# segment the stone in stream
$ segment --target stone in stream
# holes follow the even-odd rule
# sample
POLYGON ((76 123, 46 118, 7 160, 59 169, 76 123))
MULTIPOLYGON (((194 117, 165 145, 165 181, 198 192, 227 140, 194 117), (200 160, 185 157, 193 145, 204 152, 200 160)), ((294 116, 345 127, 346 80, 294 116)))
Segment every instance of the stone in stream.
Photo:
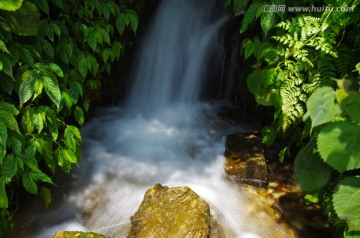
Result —
POLYGON ((58 232, 53 235, 53 238, 108 238, 110 237, 102 235, 92 232, 88 232, 70 231, 60 231, 62 232, 58 232))
POLYGON ((225 153, 224 154, 226 159, 224 168, 226 175, 237 182, 243 183, 260 187, 267 187, 268 183, 267 165, 266 164, 263 146, 262 146, 260 137, 254 133, 241 133, 237 134, 232 134, 227 136, 226 143, 225 153))
POLYGON ((155 237, 153 238, 162 237, 181 238, 185 237, 202 238, 210 237, 211 218, 209 205, 187 186, 182 187, 170 188, 157 184, 146 192, 144 199, 135 215, 131 217, 131 229, 128 238, 155 237))

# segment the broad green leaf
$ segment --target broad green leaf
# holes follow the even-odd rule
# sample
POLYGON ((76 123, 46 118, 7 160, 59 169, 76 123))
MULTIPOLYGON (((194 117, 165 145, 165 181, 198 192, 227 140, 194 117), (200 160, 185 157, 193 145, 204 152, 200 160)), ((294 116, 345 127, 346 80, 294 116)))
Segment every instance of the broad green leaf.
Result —
POLYGON ((10 114, 8 114, 8 111, 0 110, 0 120, 2 120, 9 129, 19 132, 18 124, 16 119, 15 118, 15 117, 10 114))
POLYGON ((322 159, 328 164, 336 170, 341 173, 351 170, 360 168, 360 152, 359 148, 360 142, 360 126, 356 124, 349 121, 344 121, 340 122, 335 122, 324 126, 321 130, 318 136, 317 140, 318 150, 320 154, 322 159))
MULTIPOLYGON (((27 167, 29 167, 31 170, 36 171, 39 169, 38 166, 37 160, 32 156, 27 154, 24 154, 20 156, 21 159, 27 167)), ((28 153, 33 153, 32 151, 28 151, 28 153)), ((36 151, 36 147, 34 147, 35 152, 36 151)), ((31 149, 33 148, 29 147, 27 147, 31 149)))
POLYGON ((348 226, 350 231, 360 231, 360 177, 348 177, 341 180, 336 187, 334 191, 333 198, 334 209, 339 217, 346 222, 348 226))
POLYGON ((64 132, 64 137, 65 143, 67 148, 73 151, 75 151, 81 141, 81 136, 79 130, 74 126, 67 126, 64 132))
POLYGON ((19 112, 15 106, 13 104, 5 102, 0 102, 0 110, 6 111, 8 114, 13 115, 18 115, 19 113, 19 112))
POLYGON ((295 159, 294 164, 294 175, 297 183, 303 191, 308 192, 312 192, 317 191, 327 184, 331 176, 332 169, 320 159, 319 155, 315 152, 315 143, 311 141, 311 142, 300 150, 295 159))
POLYGON ((47 15, 49 15, 49 9, 48 0, 35 0, 36 3, 39 9, 45 13, 47 15))
POLYGON ((58 65, 54 63, 50 63, 49 65, 51 69, 56 75, 60 77, 64 77, 64 74, 62 70, 58 65))
POLYGON ((29 171, 28 171, 24 173, 22 180, 23 186, 28 192, 36 195, 38 192, 38 187, 36 183, 32 177, 29 171))
POLYGON ((43 114, 45 113, 39 112, 37 109, 35 113, 34 111, 33 119, 33 123, 36 129, 38 129, 38 134, 40 134, 44 127, 45 117, 47 115, 43 114))
POLYGON ((78 124, 82 126, 83 125, 85 120, 84 117, 84 113, 82 109, 79 107, 77 105, 74 112, 75 118, 78 124))
POLYGON ((246 80, 247 80, 247 85, 249 89, 250 92, 254 95, 256 95, 260 92, 261 88, 260 79, 261 72, 260 70, 256 70, 249 75, 246 80))
POLYGON ((94 30, 93 33, 92 31, 87 39, 89 47, 94 51, 96 50, 96 48, 98 41, 96 36, 96 32, 94 30))
POLYGON ((39 196, 43 197, 44 201, 46 207, 48 207, 51 202, 51 192, 48 188, 44 187, 40 187, 39 196))
MULTIPOLYGON (((40 14, 35 4, 34 4, 29 1, 24 1, 21 6, 20 8, 13 12, 2 12, 2 17, 6 19, 7 23, 10 25, 12 32, 13 32, 21 36, 34 36, 37 34, 38 24, 40 20, 40 14)), ((1 1, 0 2, 0 6, 1 6, 4 0, 3 0, 1 1)), ((14 0, 9 1, 14 3, 14 0)))
POLYGON ((266 35, 268 31, 272 28, 275 22, 275 13, 271 12, 262 12, 261 17, 261 26, 265 34, 266 35))
POLYGON ((53 148, 53 143, 51 139, 52 138, 48 138, 48 140, 43 140, 39 142, 42 144, 43 152, 43 157, 45 161, 47 166, 50 168, 53 173, 55 172, 56 164, 53 148))
POLYGON ((341 110, 338 104, 335 103, 335 91, 330 87, 323 87, 317 89, 309 98, 306 104, 307 106, 308 113, 311 119, 312 127, 313 128, 320 125, 333 121, 341 114, 341 110))
POLYGON ((103 28, 97 28, 97 31, 101 36, 104 42, 108 44, 109 46, 110 44, 110 37, 108 32, 103 28))
POLYGON ((104 49, 101 53, 101 56, 104 62, 107 62, 111 53, 112 52, 108 49, 104 49))
POLYGON ((7 155, 3 162, 1 166, 1 173, 6 179, 10 181, 15 175, 17 172, 18 167, 16 158, 15 158, 13 154, 8 154, 10 155, 7 155))
POLYGON ((87 60, 86 56, 82 55, 78 61, 78 62, 77 66, 78 70, 83 78, 85 78, 88 72, 87 60))
POLYGON ((344 238, 360 238, 360 231, 352 231, 344 230, 344 238))
POLYGON ((31 100, 35 100, 38 96, 42 94, 43 86, 44 86, 43 81, 39 78, 37 77, 35 81, 34 88, 34 92, 33 99, 31 100))
POLYGON ((134 33, 136 33, 136 32, 138 25, 139 20, 137 15, 135 11, 133 10, 126 10, 126 15, 125 17, 129 19, 129 23, 131 28, 134 33))
POLYGON ((72 97, 70 96, 68 92, 62 92, 62 100, 67 108, 68 109, 70 110, 73 105, 74 105, 72 97))
POLYGON ((13 74, 12 70, 13 68, 13 64, 9 58, 12 57, 8 54, 6 54, 0 53, 0 61, 1 61, 3 65, 3 69, 2 70, 4 73, 12 78, 13 78, 13 74))
POLYGON ((118 16, 117 15, 116 22, 116 26, 119 33, 122 34, 124 32, 125 26, 125 15, 126 14, 122 13, 118 16))
POLYGON ((247 29, 250 23, 252 23, 255 19, 259 11, 261 11, 262 6, 261 3, 257 2, 253 3, 249 7, 246 12, 243 20, 241 25, 240 32, 241 33, 245 32, 247 29))
POLYGON ((63 151, 64 155, 64 159, 69 162, 72 163, 77 163, 77 159, 78 160, 74 152, 70 150, 66 149, 64 150, 63 151))
POLYGON ((7 75, 3 75, 2 79, 0 81, 0 85, 3 90, 10 95, 13 93, 14 89, 14 81, 10 76, 6 74, 7 75))
POLYGON ((31 171, 31 177, 36 181, 40 181, 54 185, 55 185, 52 180, 48 175, 44 173, 39 170, 35 171, 31 171))
POLYGON ((86 112, 88 112, 89 109, 91 104, 89 99, 84 99, 83 102, 83 107, 86 112))
POLYGON ((23 129, 26 133, 31 134, 34 130, 34 126, 33 119, 34 109, 30 107, 27 107, 24 112, 21 121, 21 125, 23 129))
POLYGON ((61 94, 60 89, 58 85, 52 78, 42 75, 41 77, 44 83, 45 93, 46 91, 46 93, 54 104, 59 108, 61 100, 61 94))
POLYGON ((4 178, 3 180, 0 176, 0 207, 1 209, 9 207, 8 206, 8 198, 6 192, 5 183, 4 178))
POLYGON ((34 92, 34 88, 36 80, 38 76, 38 74, 33 70, 28 70, 23 73, 21 77, 23 81, 20 86, 19 91, 20 102, 20 106, 27 102, 32 96, 34 92))
POLYGON ((60 28, 56 23, 52 22, 51 21, 50 25, 57 36, 59 39, 61 35, 61 29, 60 28))
POLYGON ((8 11, 14 11, 20 8, 22 4, 23 0, 4 0, 0 1, 0 9, 8 11))
MULTIPOLYGON (((65 150, 63 150, 61 149, 56 152, 58 160, 58 165, 62 168, 64 172, 69 173, 71 169, 71 162, 70 162, 68 157, 70 154, 70 158, 72 155, 75 156, 75 154, 69 150, 66 151, 68 151, 66 154, 65 150)), ((72 160, 71 157, 70 160, 72 160)))
POLYGON ((250 39, 246 41, 243 46, 245 49, 245 59, 249 58, 252 54, 254 50, 254 45, 252 41, 252 39, 251 41, 250 39))
MULTIPOLYGON (((360 93, 356 92, 349 92, 345 98, 340 102, 339 102, 341 107, 344 111, 350 118, 356 122, 360 122, 360 109, 359 111, 360 105, 360 93)), ((338 91, 340 91, 339 89, 337 92, 337 97, 338 95, 338 91)))
POLYGON ((46 54, 46 55, 52 59, 54 58, 54 49, 52 45, 51 46, 50 42, 44 39, 41 39, 42 47, 46 54))
POLYGON ((118 59, 120 57, 121 53, 121 49, 123 48, 121 43, 116 41, 116 43, 115 41, 112 47, 112 49, 114 56, 118 59))
MULTIPOLYGON (((0 49, 1 51, 9 53, 8 49, 7 49, 6 45, 3 40, 0 39, 0 49)), ((2 65, 1 64, 1 68, 0 71, 2 69, 2 65)))

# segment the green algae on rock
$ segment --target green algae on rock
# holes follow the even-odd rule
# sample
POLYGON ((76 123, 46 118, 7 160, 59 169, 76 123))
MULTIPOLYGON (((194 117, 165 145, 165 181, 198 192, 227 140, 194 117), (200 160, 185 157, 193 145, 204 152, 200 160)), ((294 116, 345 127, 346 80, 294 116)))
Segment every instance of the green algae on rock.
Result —
POLYGON ((70 231, 59 231, 61 232, 56 232, 53 236, 53 238, 110 238, 110 237, 99 234, 92 232, 88 232, 70 231))
POLYGON ((211 224, 210 208, 208 204, 199 197, 196 193, 186 186, 182 187, 170 188, 157 184, 146 192, 144 199, 135 215, 131 217, 131 229, 128 238, 155 237, 164 237, 181 238, 185 237, 202 238, 210 237, 210 222, 211 224))

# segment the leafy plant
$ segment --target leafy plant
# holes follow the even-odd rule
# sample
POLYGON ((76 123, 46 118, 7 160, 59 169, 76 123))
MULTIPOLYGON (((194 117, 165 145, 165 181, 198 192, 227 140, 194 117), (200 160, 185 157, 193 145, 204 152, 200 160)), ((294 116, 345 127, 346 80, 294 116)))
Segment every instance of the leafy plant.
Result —
POLYGON ((48 0, 21 1, 9 0, 0 2, 0 39, 0 198, 0 224, 0 233, 12 226, 9 220, 16 205, 15 199, 16 193, 15 186, 21 185, 28 193, 41 195, 48 205, 51 199, 50 190, 45 184, 55 185, 51 178, 57 167, 68 173, 81 157, 80 143, 81 139, 79 128, 83 125, 92 100, 86 92, 99 89, 103 74, 110 73, 112 63, 121 57, 126 45, 122 36, 131 32, 136 33, 138 21, 136 13, 129 8, 131 2, 118 2, 110 0, 86 0, 80 3, 76 1, 48 0))
MULTIPOLYGON (((285 155, 298 150, 294 163, 295 175, 298 183, 305 193, 310 193, 314 201, 321 201, 324 205, 324 209, 330 220, 344 230, 345 237, 352 237, 359 235, 360 227, 359 219, 360 201, 358 181, 360 164, 360 155, 357 148, 360 142, 359 126, 360 118, 358 107, 360 107, 359 78, 354 73, 360 70, 360 63, 356 67, 357 71, 350 71, 360 59, 358 58, 359 38, 358 30, 360 26, 359 16, 356 12, 358 8, 358 1, 345 0, 339 1, 325 1, 321 4, 331 7, 352 7, 354 12, 338 12, 334 11, 316 12, 287 12, 285 8, 298 5, 305 6, 309 4, 305 1, 298 2, 273 0, 269 1, 252 1, 247 9, 238 32, 243 36, 241 54, 244 60, 244 65, 251 65, 253 69, 245 76, 249 91, 254 95, 256 102, 260 105, 274 107, 274 119, 272 124, 263 128, 263 144, 270 146, 278 137, 289 138, 290 143, 280 151, 280 161, 284 160, 285 155), (270 11, 265 7, 283 5, 286 11, 270 11)), ((225 3, 236 13, 240 7, 245 7, 249 1, 232 0, 225 3)))

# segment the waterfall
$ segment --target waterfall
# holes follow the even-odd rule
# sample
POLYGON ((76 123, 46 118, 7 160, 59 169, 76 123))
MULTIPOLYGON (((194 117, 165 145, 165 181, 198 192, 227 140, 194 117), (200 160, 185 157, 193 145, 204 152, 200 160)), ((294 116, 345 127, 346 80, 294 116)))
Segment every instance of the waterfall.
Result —
POLYGON ((220 19, 214 19, 213 15, 217 10, 217 1, 169 0, 165 0, 161 6, 151 27, 149 32, 142 45, 138 62, 134 68, 134 83, 127 102, 128 107, 135 113, 139 113, 143 115, 153 115, 166 108, 173 106, 174 104, 196 102, 199 98, 201 91, 203 81, 208 71, 207 67, 210 60, 215 51, 220 46, 218 31, 221 26, 225 21, 225 18, 220 19))
MULTIPOLYGON (((50 207, 44 211, 34 204, 28 208, 28 217, 24 219, 14 237, 49 238, 54 232, 62 230, 90 230, 113 237, 126 237, 129 231, 131 217, 137 210, 146 191, 157 183, 171 187, 187 185, 210 205, 212 215, 224 229, 228 237, 250 238, 265 237, 274 237, 273 226, 268 229, 264 229, 265 217, 249 218, 245 201, 237 185, 225 178, 223 169, 225 140, 225 128, 214 127, 214 122, 219 121, 213 106, 200 100, 202 85, 211 71, 208 64, 214 65, 213 56, 221 46, 219 31, 226 20, 221 10, 223 5, 214 0, 164 0, 157 13, 154 21, 142 44, 138 60, 133 69, 133 85, 125 107, 106 108, 98 111, 98 116, 92 119, 82 130, 83 142, 83 158, 71 181, 61 186, 53 195, 55 200, 50 207)), ((281 230, 277 237, 287 237, 281 230)))

